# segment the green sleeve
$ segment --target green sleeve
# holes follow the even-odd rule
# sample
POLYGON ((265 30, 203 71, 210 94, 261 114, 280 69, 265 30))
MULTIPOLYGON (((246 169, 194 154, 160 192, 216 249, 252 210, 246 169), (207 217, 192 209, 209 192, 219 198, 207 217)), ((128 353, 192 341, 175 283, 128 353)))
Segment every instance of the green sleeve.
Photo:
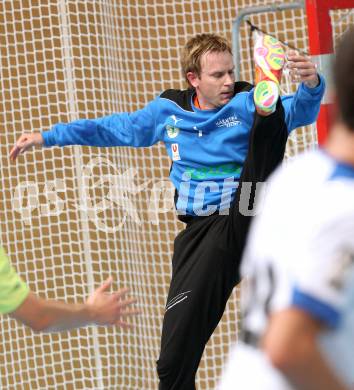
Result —
POLYGON ((11 265, 10 266, 9 260, 4 251, 0 245, 0 314, 6 314, 12 312, 18 308, 23 302, 27 296, 29 292, 28 286, 24 283, 11 265))

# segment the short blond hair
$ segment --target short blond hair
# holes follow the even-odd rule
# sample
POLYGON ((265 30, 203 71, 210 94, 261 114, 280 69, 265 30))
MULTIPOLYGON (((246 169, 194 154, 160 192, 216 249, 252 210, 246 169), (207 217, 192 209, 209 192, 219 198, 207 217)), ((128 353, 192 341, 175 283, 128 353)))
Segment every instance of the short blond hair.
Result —
POLYGON ((189 82, 186 76, 188 72, 193 72, 200 76, 201 72, 201 58, 204 53, 209 52, 228 52, 232 55, 232 49, 230 43, 224 38, 218 35, 214 34, 199 34, 189 39, 183 49, 181 57, 181 61, 182 71, 185 78, 189 85, 189 82))

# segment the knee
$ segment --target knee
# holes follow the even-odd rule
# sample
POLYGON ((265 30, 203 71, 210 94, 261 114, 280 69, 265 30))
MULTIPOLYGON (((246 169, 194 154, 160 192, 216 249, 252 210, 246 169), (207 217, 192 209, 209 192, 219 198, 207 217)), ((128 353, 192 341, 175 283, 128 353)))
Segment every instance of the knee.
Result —
POLYGON ((169 378, 173 377, 174 376, 174 372, 178 364, 176 361, 175 357, 171 354, 167 355, 168 354, 161 354, 158 360, 156 365, 158 376, 161 381, 165 381, 169 378))
POLYGON ((195 390, 195 379, 196 369, 194 370, 178 362, 173 356, 169 357, 160 357, 157 363, 157 371, 159 379, 159 390, 195 390))

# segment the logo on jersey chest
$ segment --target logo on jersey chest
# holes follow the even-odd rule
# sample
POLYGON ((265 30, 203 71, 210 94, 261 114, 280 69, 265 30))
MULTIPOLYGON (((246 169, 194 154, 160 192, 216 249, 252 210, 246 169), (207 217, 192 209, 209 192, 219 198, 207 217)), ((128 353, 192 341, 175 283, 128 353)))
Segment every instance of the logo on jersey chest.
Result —
POLYGON ((241 125, 241 122, 236 115, 233 115, 226 118, 222 118, 220 119, 215 123, 217 127, 230 127, 238 125, 241 125))
POLYGON ((180 131, 180 129, 175 126, 169 125, 167 125, 166 128, 168 137, 171 138, 176 138, 178 135, 180 131))
POLYGON ((173 121, 173 125, 168 124, 167 126, 166 124, 166 129, 168 137, 173 139, 177 137, 180 131, 180 129, 176 126, 178 122, 183 121, 175 115, 171 115, 169 118, 173 121))

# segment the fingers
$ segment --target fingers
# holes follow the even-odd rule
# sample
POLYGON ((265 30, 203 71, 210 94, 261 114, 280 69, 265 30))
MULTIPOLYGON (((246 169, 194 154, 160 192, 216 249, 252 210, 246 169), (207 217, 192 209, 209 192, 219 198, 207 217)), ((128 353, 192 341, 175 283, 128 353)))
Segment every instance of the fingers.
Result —
POLYGON ((142 313, 141 309, 135 308, 130 308, 132 309, 127 309, 123 311, 121 311, 121 315, 124 316, 130 316, 140 314, 142 313))
POLYGON ((124 299, 127 294, 130 293, 130 289, 128 288, 122 288, 120 289, 114 293, 115 297, 118 299, 124 299))
POLYGON ((117 321, 116 321, 115 325, 120 327, 124 329, 133 329, 134 327, 134 325, 121 320, 117 321))
POLYGON ((105 325, 115 325, 125 329, 130 329, 134 328, 135 325, 128 322, 124 319, 127 319, 138 315, 141 314, 141 310, 137 308, 130 308, 124 309, 125 307, 130 305, 134 303, 136 303, 136 299, 133 298, 122 302, 117 302, 117 306, 116 307, 114 316, 112 316, 110 321, 106 322, 105 325))
POLYGON ((303 56, 296 56, 294 57, 289 57, 287 67, 289 69, 306 70, 310 70, 314 72, 318 71, 317 70, 317 65, 313 63, 309 57, 303 56))
POLYGON ((21 150, 18 146, 15 145, 11 150, 10 153, 10 159, 11 161, 15 161, 18 155, 20 154, 21 150))
POLYGON ((137 303, 137 299, 133 298, 126 300, 122 302, 119 302, 119 307, 122 314, 122 315, 126 315, 123 313, 134 313, 132 312, 139 309, 127 309, 123 310, 123 309, 136 303, 137 303))
POLYGON ((300 80, 305 81, 308 77, 313 78, 313 79, 317 77, 317 67, 311 62, 301 62, 297 63, 290 63, 288 64, 288 68, 290 71, 290 75, 293 81, 297 81, 300 80))
POLYGON ((298 51, 291 49, 287 51, 286 54, 287 58, 289 58, 291 56, 297 56, 299 54, 298 51))
MULTIPOLYGON (((141 314, 141 310, 137 308, 133 307, 126 308, 136 303, 138 299, 134 298, 130 298, 125 300, 118 302, 118 313, 119 319, 120 320, 116 321, 116 325, 121 327, 125 329, 131 329, 135 326, 123 320, 122 318, 127 317, 132 317, 141 314)), ((116 296, 119 299, 122 295, 122 294, 117 293, 116 296)), ((128 291, 125 291, 129 289, 122 289, 123 295, 128 291)))
MULTIPOLYGON (((111 286, 113 282, 113 278, 111 277, 112 276, 108 277, 104 283, 95 290, 95 293, 103 293, 107 291, 111 286)), ((128 288, 123 288, 121 289, 120 289, 116 292, 111 294, 114 298, 119 300, 124 299, 124 298, 130 291, 130 289, 128 288)), ((133 298, 129 300, 126 302, 130 302, 130 301, 134 302, 137 301, 133 298)))
POLYGON ((31 147, 35 145, 42 145, 43 143, 43 139, 41 134, 39 133, 28 133, 30 134, 25 134, 21 135, 12 149, 11 148, 10 155, 10 160, 15 161, 18 156, 18 155, 23 153, 31 147))
MULTIPOLYGON (((140 310, 135 308, 131 308, 125 309, 129 306, 133 305, 138 302, 137 298, 129 298, 125 299, 126 294, 130 292, 129 288, 123 288, 112 294, 109 294, 111 298, 115 301, 118 301, 117 305, 120 315, 124 316, 127 315, 132 315, 140 313, 140 310)), ((112 278, 110 276, 96 291, 100 292, 101 293, 105 292, 110 286, 112 282, 112 278)))
POLYGON ((116 295, 117 299, 118 299, 121 306, 123 307, 133 304, 137 302, 137 299, 135 298, 130 298, 125 300, 121 300, 121 297, 116 295))
POLYGON ((104 283, 96 289, 96 292, 100 293, 104 292, 109 289, 113 281, 112 277, 110 277, 112 276, 108 277, 104 283))
POLYGON ((10 152, 10 158, 13 162, 21 152, 22 154, 28 140, 28 135, 26 134, 24 134, 20 136, 15 145, 10 152))
POLYGON ((312 61, 310 57, 306 55, 301 55, 296 52, 292 50, 287 53, 287 58, 288 62, 287 67, 290 69, 295 68, 302 69, 311 68, 316 69, 317 67, 312 61))
POLYGON ((294 69, 296 70, 291 70, 290 73, 291 79, 294 81, 302 80, 303 81, 308 79, 308 78, 312 79, 317 75, 317 71, 312 69, 294 69))
POLYGON ((124 320, 142 312, 139 309, 133 306, 138 300, 135 298, 125 296, 129 291, 128 287, 121 289, 114 293, 110 293, 106 291, 111 287, 112 279, 110 276, 104 283, 95 290, 87 300, 86 303, 93 313, 93 322, 98 325, 110 326, 115 324, 125 328, 131 328, 132 326, 124 320))
POLYGON ((12 150, 10 152, 10 159, 11 161, 15 161, 19 154, 23 154, 27 149, 28 151, 29 146, 20 147, 16 146, 14 146, 12 150))
POLYGON ((134 325, 129 323, 126 321, 121 319, 121 317, 128 317, 135 316, 141 314, 141 310, 134 308, 136 309, 128 309, 120 312, 120 316, 119 314, 120 319, 115 322, 116 325, 126 329, 131 329, 135 326, 134 325))
POLYGON ((310 69, 316 71, 317 67, 316 64, 315 64, 310 61, 301 61, 297 62, 289 62, 287 66, 290 69, 299 69, 299 70, 303 69, 305 70, 310 69))
POLYGON ((290 50, 287 54, 288 61, 287 66, 292 82, 302 82, 309 83, 309 85, 313 85, 317 84, 318 77, 317 76, 317 65, 312 62, 310 57, 305 55, 299 55, 295 50, 290 50))
POLYGON ((300 54, 298 51, 294 50, 290 50, 286 52, 286 57, 288 61, 307 61, 312 59, 307 55, 305 54, 300 54))

